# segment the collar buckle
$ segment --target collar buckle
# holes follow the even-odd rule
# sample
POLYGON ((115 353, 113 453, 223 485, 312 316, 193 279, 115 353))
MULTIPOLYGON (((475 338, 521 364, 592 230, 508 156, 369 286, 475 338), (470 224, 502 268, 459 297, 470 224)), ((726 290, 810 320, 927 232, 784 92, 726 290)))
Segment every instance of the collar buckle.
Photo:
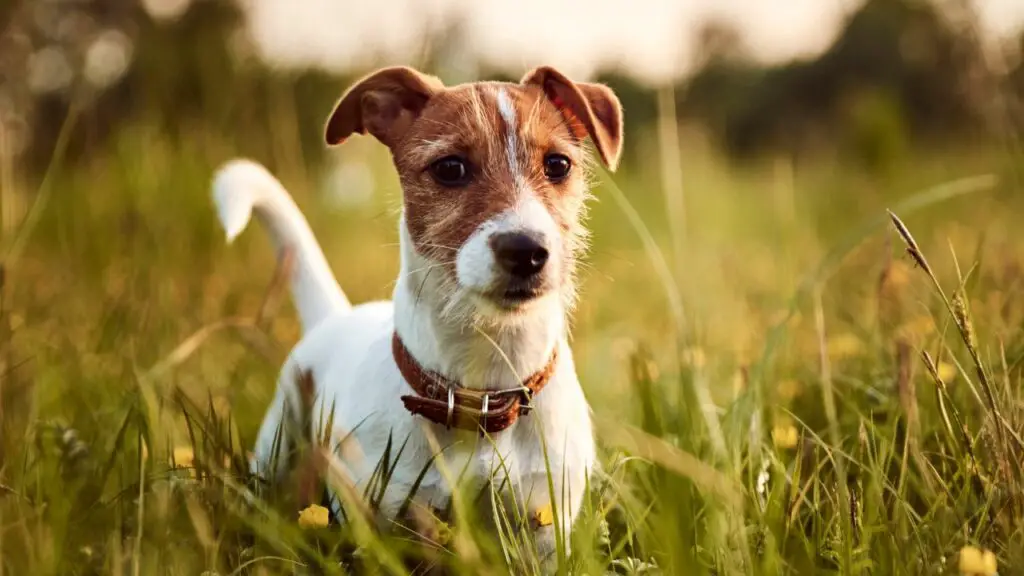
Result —
POLYGON ((532 403, 534 394, 532 389, 526 386, 522 386, 520 387, 488 393, 491 396, 495 396, 520 395, 520 401, 519 410, 521 415, 528 415, 533 409, 532 403))

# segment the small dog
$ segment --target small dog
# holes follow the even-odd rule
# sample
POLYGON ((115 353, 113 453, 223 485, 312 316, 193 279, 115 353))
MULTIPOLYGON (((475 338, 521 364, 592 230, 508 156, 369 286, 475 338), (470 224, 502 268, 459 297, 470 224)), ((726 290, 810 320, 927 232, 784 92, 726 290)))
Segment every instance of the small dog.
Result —
POLYGON ((338 102, 326 125, 326 143, 336 146, 354 134, 370 134, 389 148, 405 194, 399 223, 401 270, 391 300, 352 306, 337 283, 307 222, 280 183, 259 165, 240 159, 223 166, 214 179, 214 200, 230 243, 245 227, 254 211, 269 232, 278 250, 293 254, 291 288, 304 333, 283 367, 275 396, 259 432, 252 464, 257 474, 281 474, 279 451, 284 418, 298 405, 296 373, 308 370, 317 389, 313 414, 328 414, 333 442, 351 434, 365 458, 342 463, 347 474, 359 488, 368 482, 390 439, 406 444, 380 504, 381 515, 394 515, 425 468, 415 500, 437 508, 446 507, 453 488, 445 469, 473 478, 480 486, 512 486, 526 518, 555 510, 555 520, 533 522, 538 547, 552 551, 555 521, 567 534, 579 510, 596 457, 590 410, 579 383, 567 339, 567 318, 575 299, 574 271, 587 237, 583 222, 588 191, 585 139, 589 138, 603 163, 614 171, 622 148, 622 107, 612 90, 600 84, 574 82, 549 66, 532 70, 518 83, 481 82, 445 87, 440 80, 406 67, 391 67, 359 80, 338 102))

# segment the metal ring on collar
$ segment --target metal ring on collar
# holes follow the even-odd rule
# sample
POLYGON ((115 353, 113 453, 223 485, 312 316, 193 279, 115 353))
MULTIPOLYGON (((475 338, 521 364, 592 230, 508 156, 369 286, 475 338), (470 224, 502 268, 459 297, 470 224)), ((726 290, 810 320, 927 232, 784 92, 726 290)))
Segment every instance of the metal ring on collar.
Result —
POLYGON ((485 393, 482 398, 480 425, 482 429, 482 434, 486 427, 486 423, 489 409, 489 405, 490 395, 485 393))
POLYGON ((454 412, 455 410, 455 386, 449 386, 448 389, 447 414, 446 422, 446 426, 449 430, 453 423, 454 412))

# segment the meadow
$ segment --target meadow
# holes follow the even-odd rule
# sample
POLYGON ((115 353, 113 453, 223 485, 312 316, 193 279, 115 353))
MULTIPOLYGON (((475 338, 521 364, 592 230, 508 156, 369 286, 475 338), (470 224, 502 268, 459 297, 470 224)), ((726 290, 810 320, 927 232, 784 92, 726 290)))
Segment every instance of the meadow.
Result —
MULTIPOLYGON (((573 537, 573 556, 558 561, 567 574, 935 574, 1024 572, 1024 392, 1021 385, 1024 270, 1020 155, 1005 145, 915 150, 883 172, 871 172, 839 157, 779 158, 738 165, 724 159, 696 133, 684 132, 680 151, 660 148, 656 134, 626 142, 632 158, 617 174, 596 173, 592 249, 581 271, 582 292, 571 338, 582 382, 594 410, 603 463, 573 537)), ((281 360, 299 336, 294 310, 275 282, 277 262, 263 233, 253 230, 226 246, 209 201, 209 182, 216 165, 240 153, 229 138, 201 130, 176 140, 139 121, 78 163, 65 162, 58 141, 52 165, 39 186, 22 185, 13 166, 4 167, 4 257, 0 331, 0 574, 397 574, 442 567, 456 574, 537 573, 527 542, 510 528, 497 537, 461 524, 433 526, 424 538, 354 520, 346 529, 302 517, 295 497, 257 499, 244 460, 273 390, 281 360)), ((331 165, 309 160, 284 129, 264 161, 281 177, 308 217, 341 284, 354 302, 388 297, 397 271, 396 219, 401 192, 383 151, 367 140, 347 145, 330 156, 361 159, 373 181, 327 178, 331 165), (340 206, 327 192, 331 186, 372 189, 364 201, 340 206)))

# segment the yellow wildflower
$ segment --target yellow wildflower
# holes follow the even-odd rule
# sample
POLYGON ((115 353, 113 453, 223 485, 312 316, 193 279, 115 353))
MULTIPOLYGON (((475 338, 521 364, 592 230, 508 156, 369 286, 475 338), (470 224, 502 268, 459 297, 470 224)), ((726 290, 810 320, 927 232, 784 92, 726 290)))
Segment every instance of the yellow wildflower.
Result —
MULTIPOLYGON (((174 469, 189 469, 191 475, 195 477, 195 467, 196 463, 194 451, 191 447, 186 446, 175 448, 172 453, 171 462, 174 469)), ((222 462, 224 468, 230 468, 232 464, 232 454, 224 454, 222 462)), ((143 443, 143 459, 148 458, 148 450, 143 443)))
POLYGON ((329 515, 328 511, 325 507, 318 505, 311 505, 299 513, 298 522, 299 526, 305 528, 314 528, 327 527, 329 520, 329 515))
POLYGON ((554 520, 552 506, 549 504, 539 508, 534 512, 533 517, 534 525, 538 528, 552 525, 554 520))
POLYGON ((797 445, 799 438, 799 434, 796 428, 792 425, 780 425, 772 429, 772 439, 775 446, 781 449, 792 449, 797 445))
POLYGON ((939 378, 945 383, 949 383, 957 376, 958 372, 956 366, 952 364, 943 362, 939 362, 936 368, 939 378))
POLYGON ((172 453, 172 466, 176 469, 187 470, 189 475, 194 478, 197 475, 194 467, 195 461, 194 450, 190 447, 186 446, 175 448, 172 453))
POLYGON ((993 576, 997 574, 997 560, 993 552, 986 550, 981 550, 973 546, 966 546, 960 550, 959 559, 959 569, 962 574, 967 575, 993 576))
POLYGON ((178 447, 173 450, 172 460, 176 468, 188 468, 194 466, 194 450, 190 447, 178 447))

